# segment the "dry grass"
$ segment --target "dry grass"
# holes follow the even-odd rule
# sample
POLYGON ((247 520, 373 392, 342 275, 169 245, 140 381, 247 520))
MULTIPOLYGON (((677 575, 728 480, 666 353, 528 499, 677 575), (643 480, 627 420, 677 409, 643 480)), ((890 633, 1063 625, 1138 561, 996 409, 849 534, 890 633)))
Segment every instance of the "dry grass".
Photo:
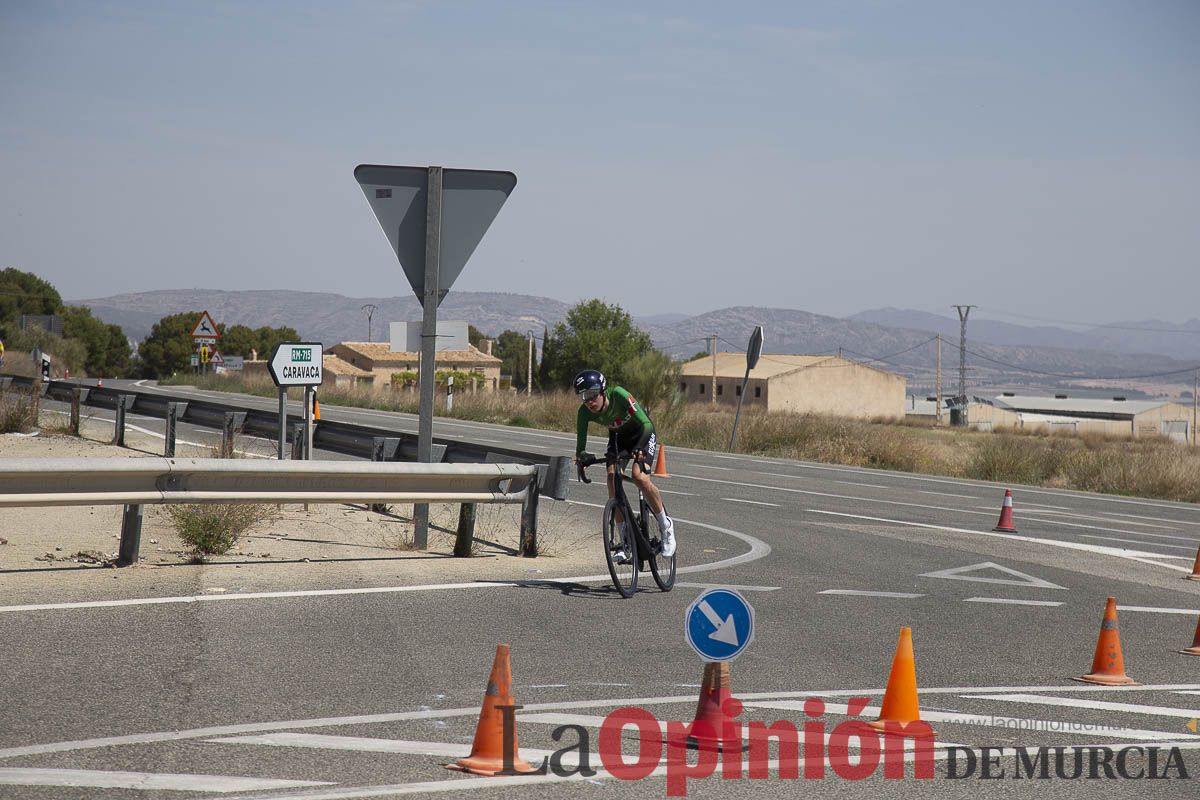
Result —
MULTIPOLYGON (((1009 431, 991 433, 912 423, 906 420, 863 420, 743 409, 738 431, 736 452, 837 464, 978 479, 1004 483, 1038 485, 1188 502, 1200 502, 1200 451, 1159 438, 1131 440, 1104 437, 1009 431)), ((505 392, 483 392, 475 394, 456 394, 453 412, 444 412, 444 397, 438 398, 438 415, 513 426, 573 432, 578 401, 568 392, 528 395, 505 392)), ((726 452, 733 424, 733 411, 692 404, 656 422, 664 445, 726 452)), ((417 392, 323 387, 320 392, 321 403, 418 413, 417 392)), ((211 376, 203 381, 204 388, 244 391, 271 396, 277 391, 269 380, 247 386, 238 378, 211 376)))
POLYGON ((273 519, 277 514, 275 506, 260 504, 217 503, 213 504, 192 504, 166 505, 165 511, 183 542, 189 549, 194 559, 199 561, 209 555, 221 555, 229 551, 243 534, 256 525, 273 519))
POLYGON ((36 429, 38 425, 38 408, 37 399, 31 389, 11 388, 0 393, 0 433, 28 433, 36 429))

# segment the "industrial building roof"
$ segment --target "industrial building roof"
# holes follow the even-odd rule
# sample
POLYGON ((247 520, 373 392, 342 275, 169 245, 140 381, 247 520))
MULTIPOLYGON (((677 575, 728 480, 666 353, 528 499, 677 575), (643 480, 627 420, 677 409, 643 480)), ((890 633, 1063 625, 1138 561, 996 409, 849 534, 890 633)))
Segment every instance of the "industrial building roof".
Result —
MULTIPOLYGON (((859 366, 890 374, 871 366, 835 356, 823 355, 807 355, 763 354, 754 369, 750 371, 750 378, 766 379, 797 370, 817 366, 824 368, 859 366)), ((742 352, 718 352, 716 359, 716 375, 723 378, 744 377, 746 369, 746 354, 742 352)), ((684 364, 682 368, 682 376, 687 377, 707 377, 713 374, 712 356, 707 355, 684 364)))
MULTIPOLYGON (((393 351, 387 342, 341 342, 334 346, 339 347, 369 360, 376 366, 390 366, 400 364, 411 364, 419 361, 420 354, 416 352, 400 351, 393 351)), ((467 351, 438 351, 435 355, 435 360, 440 364, 469 363, 473 364, 490 363, 498 366, 502 361, 494 356, 486 354, 471 345, 467 351)))
POLYGON ((1087 398, 1004 395, 993 398, 996 405, 1018 410, 1059 414, 1100 414, 1132 417, 1137 414, 1169 404, 1169 400, 1123 400, 1112 398, 1087 398))

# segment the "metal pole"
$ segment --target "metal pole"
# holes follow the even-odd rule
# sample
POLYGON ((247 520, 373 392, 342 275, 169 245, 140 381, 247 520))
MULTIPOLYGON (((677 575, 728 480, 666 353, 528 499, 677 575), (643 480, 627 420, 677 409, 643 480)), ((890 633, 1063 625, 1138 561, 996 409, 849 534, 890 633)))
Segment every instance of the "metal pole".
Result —
POLYGON ((125 504, 122 520, 122 526, 117 563, 122 566, 128 566, 138 561, 143 517, 143 510, 141 504, 125 504))
POLYGON ((1197 447, 1197 414, 1198 404, 1197 393, 1200 388, 1200 371, 1197 371, 1194 376, 1193 399, 1193 410, 1192 431, 1193 447, 1197 447))
POLYGON ((966 391, 966 339, 967 321, 970 310, 977 306, 969 305, 955 305, 960 318, 960 342, 959 387, 958 393, 961 406, 961 426, 968 426, 968 405, 966 391))
POLYGON ((937 336, 936 355, 935 402, 936 409, 935 416, 935 425, 940 428, 943 424, 942 403, 942 374, 941 367, 942 359, 941 338, 939 333, 937 336))
POLYGON ((287 389, 281 386, 279 389, 278 415, 279 431, 279 438, 277 455, 277 459, 281 461, 285 460, 287 415, 286 413, 287 389))
POLYGON ((730 453, 734 451, 737 430, 740 417, 740 413, 748 384, 748 380, 750 368, 748 363, 740 394, 739 392, 738 402, 729 448, 730 453))
POLYGON ((528 354, 527 377, 527 395, 530 395, 532 390, 532 376, 533 354, 533 335, 532 330, 528 330, 528 354))
POLYGON ((710 392, 710 405, 716 406, 716 384, 717 362, 717 335, 713 333, 710 337, 710 346, 712 366, 712 372, 710 392))
POLYGON ((179 403, 173 402, 168 402, 167 407, 165 426, 164 447, 164 457, 171 458, 175 456, 176 442, 177 419, 179 407, 179 403))
POLYGON ((313 390, 313 386, 307 385, 304 388, 304 413, 305 437, 304 460, 312 460, 313 432, 312 404, 313 390))
MULTIPOLYGON (((418 463, 432 463, 432 435, 434 406, 436 325, 439 296, 440 244, 442 205, 442 189, 443 169, 432 165, 428 168, 427 193, 424 291, 422 300, 423 308, 422 340, 421 344, 418 446, 418 463)), ((429 506, 423 503, 414 505, 414 546, 423 549, 428 543, 429 506)))

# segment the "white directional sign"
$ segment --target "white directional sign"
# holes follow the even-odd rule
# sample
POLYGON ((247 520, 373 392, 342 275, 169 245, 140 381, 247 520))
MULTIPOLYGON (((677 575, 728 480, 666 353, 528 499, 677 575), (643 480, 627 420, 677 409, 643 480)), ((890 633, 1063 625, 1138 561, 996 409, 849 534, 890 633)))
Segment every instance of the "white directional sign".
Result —
POLYGON ((317 342, 302 342, 300 343, 281 343, 273 350, 268 366, 271 376, 277 386, 319 386, 323 380, 323 345, 317 342))
POLYGON ((217 325, 207 310, 204 310, 195 324, 190 335, 194 339, 214 339, 219 336, 217 325))
POLYGON ((732 589, 717 588, 705 591, 691 605, 685 615, 685 632, 687 640, 704 661, 714 662, 732 660, 746 648, 753 638, 754 616, 753 609, 741 595, 732 589))

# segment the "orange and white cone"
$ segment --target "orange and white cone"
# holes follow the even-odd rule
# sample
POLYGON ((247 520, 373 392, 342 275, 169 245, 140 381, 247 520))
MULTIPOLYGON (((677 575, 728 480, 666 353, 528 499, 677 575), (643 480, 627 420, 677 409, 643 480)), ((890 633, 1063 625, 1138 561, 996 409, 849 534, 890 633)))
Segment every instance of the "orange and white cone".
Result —
POLYGON ((1200 619, 1198 619, 1193 641, 1192 646, 1179 651, 1180 653, 1197 656, 1200 656, 1200 619))
POLYGON ((885 731, 903 727, 913 722, 920 722, 920 716, 911 628, 903 627, 900 632, 882 704, 879 719, 866 723, 879 731, 885 731))
POLYGON ((1189 580, 1200 581, 1200 547, 1198 547, 1197 553, 1191 575, 1184 576, 1189 580))
POLYGON ((1136 681, 1126 675, 1119 634, 1116 599, 1108 596, 1096 647, 1091 673, 1072 679, 1077 681, 1105 685, 1139 685, 1136 681))
POLYGON ((688 748, 721 751, 735 751, 748 749, 748 743, 731 740, 727 741, 726 732, 736 730, 733 718, 741 713, 742 703, 731 695, 730 668, 729 662, 710 662, 705 665, 695 718, 689 727, 686 742, 688 748))
POLYGON ((1001 510, 1000 518, 998 523, 994 530, 1001 532, 1017 532, 1013 519, 1013 502, 1011 489, 1006 488, 1001 510))
MULTIPOLYGON (((445 766, 449 769, 485 776, 535 772, 534 768, 519 758, 515 722, 509 726, 511 741, 507 741, 503 711, 498 707, 515 705, 511 692, 511 675, 509 647, 506 643, 498 646, 486 689, 483 703, 470 755, 445 766)), ((509 713, 515 713, 515 709, 509 709, 509 713)))
POLYGON ((665 455, 665 447, 660 445, 653 474, 655 477, 670 477, 667 471, 665 455))

